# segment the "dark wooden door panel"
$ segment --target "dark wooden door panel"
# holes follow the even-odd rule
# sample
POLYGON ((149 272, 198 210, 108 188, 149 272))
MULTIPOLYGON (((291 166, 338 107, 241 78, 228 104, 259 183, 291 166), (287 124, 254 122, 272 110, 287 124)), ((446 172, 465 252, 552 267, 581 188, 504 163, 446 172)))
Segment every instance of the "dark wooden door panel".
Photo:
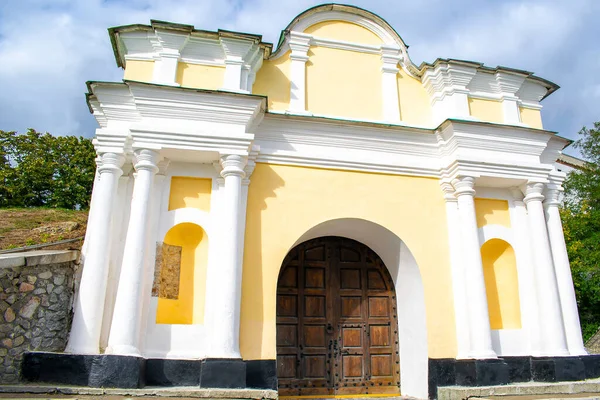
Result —
POLYGON ((278 282, 277 301, 277 368, 280 395, 331 395, 383 393, 399 393, 399 351, 397 330, 396 301, 393 284, 387 270, 378 256, 367 247, 352 240, 334 237, 327 237, 309 241, 299 245, 290 252, 284 261, 278 282))

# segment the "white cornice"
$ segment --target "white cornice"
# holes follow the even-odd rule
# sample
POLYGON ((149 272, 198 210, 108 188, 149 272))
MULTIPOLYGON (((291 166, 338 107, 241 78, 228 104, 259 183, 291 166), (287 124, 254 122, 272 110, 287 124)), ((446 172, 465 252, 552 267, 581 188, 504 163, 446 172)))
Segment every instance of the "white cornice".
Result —
POLYGON ((526 180, 546 181, 554 169, 553 165, 567 141, 549 132, 521 127, 449 120, 436 129, 420 129, 392 124, 380 124, 268 113, 264 115, 265 99, 257 96, 210 91, 200 91, 130 82, 122 84, 91 83, 90 108, 102 126, 98 131, 95 143, 98 149, 120 149, 126 153, 131 146, 152 148, 186 152, 201 152, 209 154, 233 154, 246 155, 255 145, 257 162, 429 177, 448 179, 461 175, 482 177, 514 186, 526 180))

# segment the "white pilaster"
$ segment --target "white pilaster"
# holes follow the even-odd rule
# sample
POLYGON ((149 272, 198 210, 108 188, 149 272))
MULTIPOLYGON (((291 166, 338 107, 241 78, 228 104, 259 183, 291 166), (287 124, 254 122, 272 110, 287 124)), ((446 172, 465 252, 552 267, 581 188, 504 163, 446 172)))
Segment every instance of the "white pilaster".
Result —
POLYGON ((254 43, 251 41, 221 37, 221 45, 225 53, 225 65, 226 67, 224 77, 223 88, 224 90, 247 93, 247 83, 249 70, 245 66, 245 60, 247 56, 252 48, 254 43))
POLYGON ((570 267, 559 210, 561 191, 559 185, 548 189, 545 201, 548 233, 555 269, 556 279, 557 283, 567 343, 569 354, 573 356, 587 354, 583 342, 578 311, 570 267))
POLYGON ((486 358, 495 358, 496 354, 492 347, 491 332, 486 291, 477 226, 474 200, 475 192, 474 188, 475 177, 465 176, 454 180, 452 183, 456 191, 462 245, 462 259, 465 271, 465 276, 469 325, 470 349, 470 357, 479 359, 486 358))
POLYGON ((291 51, 290 57, 291 61, 290 74, 290 100, 289 111, 296 113, 306 113, 306 62, 309 58, 308 53, 310 46, 311 35, 295 32, 290 32, 290 39, 289 44, 291 51))
POLYGON ((139 334, 141 323, 142 294, 144 293, 144 258, 147 241, 149 216, 154 177, 158 169, 157 164, 159 156, 155 150, 142 149, 134 151, 135 161, 134 167, 136 171, 129 221, 124 253, 109 340, 108 344, 107 353, 125 355, 140 355, 139 348, 139 334))
POLYGON ((514 249, 517 263, 519 291, 519 296, 521 304, 521 319, 522 327, 528 332, 529 340, 529 347, 531 355, 541 355, 539 320, 539 315, 537 303, 535 271, 534 272, 531 239, 526 206, 523 200, 523 192, 517 187, 510 188, 514 210, 510 217, 515 239, 512 245, 514 249))
POLYGON ((442 188, 446 205, 446 211, 451 270, 452 272, 452 283, 454 298, 454 305, 457 341, 457 358, 460 359, 468 358, 470 353, 469 322, 468 322, 465 273, 462 258, 462 254, 460 232, 460 222, 457 199, 454 193, 454 189, 450 183, 443 183, 442 188))
POLYGON ((529 223, 533 249, 540 325, 542 346, 541 351, 542 355, 551 356, 569 355, 563 325, 561 308, 557 284, 542 202, 544 198, 543 194, 544 184, 540 182, 531 182, 526 185, 524 201, 527 207, 529 223))
POLYGON ((519 99, 516 95, 525 80, 525 76, 497 72, 495 76, 496 82, 500 91, 501 95, 504 119, 504 123, 508 124, 517 125, 521 123, 520 118, 520 113, 518 103, 519 99))
POLYGON ((400 116, 399 97, 398 90, 397 75, 399 71, 398 64, 402 58, 401 48, 392 46, 382 45, 381 49, 382 65, 382 84, 383 106, 383 120, 391 122, 400 122, 400 116))
POLYGON ((239 335, 241 296, 242 264, 240 247, 240 237, 243 233, 240 221, 242 190, 242 181, 245 176, 244 169, 247 163, 247 157, 236 155, 223 155, 220 162, 222 167, 221 175, 224 179, 224 191, 222 199, 220 240, 221 240, 220 252, 221 256, 219 274, 211 274, 212 282, 207 283, 213 287, 219 289, 212 292, 215 296, 211 303, 213 307, 212 334, 211 350, 209 356, 216 358, 241 358, 239 347, 239 335))
POLYGON ((158 84, 174 86, 180 86, 176 81, 177 69, 181 50, 185 45, 188 39, 188 34, 175 34, 164 31, 157 30, 155 40, 153 40, 153 47, 156 49, 153 73, 153 82, 158 84))
POLYGON ((70 353, 85 354, 99 354, 99 342, 101 333, 107 282, 110 252, 110 236, 113 212, 113 205, 116 192, 118 179, 122 173, 121 168, 124 162, 124 158, 121 154, 105 153, 101 156, 101 164, 98 169, 100 176, 95 186, 94 210, 90 220, 93 230, 88 239, 87 255, 83 269, 78 297, 74 309, 74 314, 70 337, 65 351, 70 353))

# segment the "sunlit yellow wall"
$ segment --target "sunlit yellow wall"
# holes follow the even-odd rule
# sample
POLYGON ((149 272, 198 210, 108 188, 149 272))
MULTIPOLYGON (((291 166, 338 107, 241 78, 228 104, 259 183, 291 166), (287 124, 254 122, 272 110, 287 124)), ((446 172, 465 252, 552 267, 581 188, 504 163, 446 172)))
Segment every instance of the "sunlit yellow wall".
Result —
POLYGON ((256 75, 255 81, 252 90, 253 94, 258 94, 267 96, 268 100, 268 106, 269 110, 275 110, 284 111, 289 108, 290 96, 290 61, 289 57, 290 51, 276 59, 269 60, 265 60, 256 75))
POLYGON ((124 75, 124 79, 129 80, 144 82, 151 82, 153 78, 154 61, 137 60, 127 60, 126 63, 124 75))
POLYGON ((520 107, 519 109, 520 113, 521 122, 530 126, 534 128, 543 129, 542 117, 541 116, 541 111, 533 109, 520 107))
POLYGON ((180 84, 183 87, 206 89, 216 90, 222 88, 225 71, 225 67, 194 64, 179 62, 177 67, 176 78, 176 82, 180 84))
POLYGON ((510 228, 511 225, 508 201, 504 200, 476 198, 475 203, 477 223, 478 227, 480 228, 486 225, 490 225, 495 224, 504 226, 510 228))
POLYGON ((171 245, 182 247, 179 287, 179 294, 177 299, 167 299, 159 298, 156 318, 156 322, 162 324, 202 324, 204 320, 205 288, 208 250, 208 237, 202 228, 192 223, 182 223, 171 228, 165 236, 164 242, 171 245))
POLYGON ((420 126, 425 126, 430 124, 431 120, 431 108, 429 95, 423 87, 420 80, 413 78, 401 69, 398 75, 398 88, 401 120, 408 124, 420 126))
POLYGON ((382 120, 381 64, 382 64, 380 55, 354 52, 343 50, 312 46, 308 53, 309 59, 306 64, 307 110, 315 114, 342 117, 352 119, 361 119, 382 120))
POLYGON ((188 207, 195 208, 205 211, 210 211, 211 189, 212 183, 211 179, 196 178, 188 177, 172 177, 171 182, 169 202, 169 211, 175 209, 188 207))
POLYGON ((513 248, 505 241, 498 239, 492 239, 485 243, 481 248, 481 252, 487 296, 489 314, 491 329, 521 329, 521 324, 520 301, 519 297, 518 280, 515 254, 513 248))
POLYGON ((259 163, 253 173, 248 196, 243 272, 240 346, 243 359, 274 359, 276 355, 276 296, 278 273, 284 258, 295 242, 312 227, 329 220, 341 218, 359 218, 374 222, 392 231, 407 244, 419 265, 424 285, 429 355, 435 358, 456 357, 456 346, 453 301, 448 251, 445 206, 438 180, 434 179, 274 165, 259 163))
POLYGON ((336 20, 338 21, 326 21, 318 23, 307 28, 304 32, 319 38, 325 38, 348 42, 375 45, 377 46, 383 44, 383 41, 376 35, 367 29, 355 24, 349 22, 336 20))
POLYGON ((481 99, 469 98, 469 103, 470 115, 482 121, 489 122, 503 123, 504 121, 502 103, 498 101, 487 100, 481 99))

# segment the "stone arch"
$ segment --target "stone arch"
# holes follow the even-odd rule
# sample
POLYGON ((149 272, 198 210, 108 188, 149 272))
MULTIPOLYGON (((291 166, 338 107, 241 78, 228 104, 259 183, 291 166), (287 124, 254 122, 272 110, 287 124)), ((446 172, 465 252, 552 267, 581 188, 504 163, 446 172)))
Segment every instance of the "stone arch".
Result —
POLYGON ((288 252, 299 244, 318 237, 333 236, 349 238, 364 244, 374 251, 381 259, 386 266, 395 286, 398 312, 398 332, 400 348, 400 377, 402 394, 419 398, 428 398, 428 354, 426 314, 423 285, 419 268, 411 252, 404 242, 395 234, 383 226, 367 220, 355 218, 341 218, 320 223, 307 231, 289 248, 288 252))

